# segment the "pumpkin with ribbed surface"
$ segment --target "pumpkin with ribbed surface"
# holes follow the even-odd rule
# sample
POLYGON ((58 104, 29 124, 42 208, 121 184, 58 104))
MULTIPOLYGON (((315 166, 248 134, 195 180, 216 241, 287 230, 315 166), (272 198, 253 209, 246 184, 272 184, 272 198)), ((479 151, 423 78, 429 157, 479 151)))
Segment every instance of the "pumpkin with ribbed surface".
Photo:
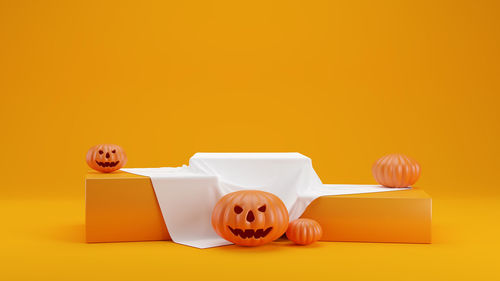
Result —
POLYGON ((124 151, 120 146, 113 144, 100 144, 92 147, 88 150, 86 157, 86 162, 91 168, 101 172, 106 173, 112 172, 121 168, 125 165, 127 161, 127 157, 124 151))
POLYGON ((391 154, 384 156, 375 162, 372 168, 372 172, 375 179, 378 183, 387 187, 392 187, 397 188, 404 187, 408 187, 414 184, 419 178, 421 170, 420 166, 414 159, 402 154, 391 154))
POLYGON ((257 190, 244 190, 230 193, 221 198, 214 208, 212 215, 212 225, 217 234, 229 241, 238 245, 247 246, 257 246, 272 242, 284 234, 287 228, 289 219, 287 210, 284 204, 278 197, 271 193, 257 190))
POLYGON ((287 238, 297 244, 302 245, 307 245, 313 243, 321 238, 323 233, 320 224, 314 220, 305 218, 301 218, 290 222, 286 234, 287 238))

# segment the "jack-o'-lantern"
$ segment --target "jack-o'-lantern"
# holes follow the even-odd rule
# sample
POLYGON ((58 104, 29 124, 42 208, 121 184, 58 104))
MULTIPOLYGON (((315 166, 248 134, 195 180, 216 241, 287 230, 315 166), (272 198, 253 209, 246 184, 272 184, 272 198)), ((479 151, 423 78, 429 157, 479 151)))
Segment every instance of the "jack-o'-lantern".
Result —
POLYGON ((87 153, 86 158, 87 163, 91 168, 101 172, 106 173, 112 172, 121 168, 125 165, 127 161, 127 157, 124 151, 120 146, 113 144, 100 144, 90 148, 87 153))
POLYGON ((284 204, 278 197, 271 193, 257 190, 244 190, 227 194, 221 198, 214 208, 212 215, 212 225, 217 234, 229 241, 238 245, 247 246, 257 246, 272 242, 284 234, 287 228, 289 219, 288 212, 284 204))
POLYGON ((389 154, 378 159, 374 164, 372 168, 372 172, 375 179, 378 183, 387 187, 399 188, 412 186, 418 179, 421 171, 420 165, 414 159, 402 154, 389 154))
POLYGON ((287 238, 297 244, 302 245, 307 245, 313 243, 321 238, 323 233, 320 224, 314 220, 305 218, 301 218, 290 222, 286 234, 287 238))

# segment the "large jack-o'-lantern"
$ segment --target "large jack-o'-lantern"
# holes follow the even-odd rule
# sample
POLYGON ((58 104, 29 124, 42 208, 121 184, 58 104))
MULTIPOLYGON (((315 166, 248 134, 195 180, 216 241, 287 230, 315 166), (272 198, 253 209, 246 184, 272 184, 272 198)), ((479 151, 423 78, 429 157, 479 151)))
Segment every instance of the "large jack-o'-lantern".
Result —
POLYGON ((106 173, 112 172, 121 168, 125 165, 127 161, 127 157, 124 151, 120 146, 113 144, 100 144, 90 148, 87 153, 86 158, 87 163, 91 168, 101 172, 106 173))
POLYGON ((221 198, 214 208, 212 215, 212 223, 213 227, 218 234, 225 239, 238 245, 247 246, 256 246, 265 244, 275 240, 284 234, 287 229, 289 217, 287 209, 281 200, 274 194, 262 191, 252 190, 244 190, 230 193, 221 198))

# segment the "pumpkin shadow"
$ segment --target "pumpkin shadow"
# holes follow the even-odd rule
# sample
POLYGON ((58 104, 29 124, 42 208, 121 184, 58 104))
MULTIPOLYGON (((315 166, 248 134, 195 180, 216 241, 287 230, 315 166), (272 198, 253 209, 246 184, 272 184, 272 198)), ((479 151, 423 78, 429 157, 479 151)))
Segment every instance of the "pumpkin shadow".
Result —
POLYGON ((230 245, 221 247, 217 247, 217 250, 229 252, 248 253, 255 253, 260 252, 258 253, 267 252, 274 252, 278 251, 283 250, 282 246, 279 243, 273 242, 267 244, 259 246, 253 247, 234 245, 230 245))
MULTIPOLYGON (((279 245, 282 247, 289 247, 306 248, 310 248, 308 249, 315 248, 320 248, 322 247, 321 243, 317 243, 317 242, 309 244, 310 245, 300 245, 293 242, 287 238, 286 237, 284 234, 280 239, 279 239, 274 242, 279 242, 279 245)), ((320 240, 319 242, 321 242, 320 240)))
POLYGON ((322 247, 321 243, 314 243, 307 245, 302 245, 296 244, 290 241, 288 241, 289 243, 283 245, 283 246, 288 247, 306 248, 310 249, 317 248, 322 248, 322 247))
POLYGON ((85 225, 83 224, 73 224, 69 225, 62 225, 55 229, 54 234, 51 236, 56 240, 74 243, 85 243, 85 225))
POLYGON ((294 247, 307 249, 320 248, 324 246, 319 243, 314 243, 307 245, 299 245, 294 243, 286 238, 282 237, 272 242, 261 246, 253 247, 242 246, 234 245, 230 245, 222 247, 218 247, 218 250, 232 252, 274 252, 287 249, 287 248, 294 247))

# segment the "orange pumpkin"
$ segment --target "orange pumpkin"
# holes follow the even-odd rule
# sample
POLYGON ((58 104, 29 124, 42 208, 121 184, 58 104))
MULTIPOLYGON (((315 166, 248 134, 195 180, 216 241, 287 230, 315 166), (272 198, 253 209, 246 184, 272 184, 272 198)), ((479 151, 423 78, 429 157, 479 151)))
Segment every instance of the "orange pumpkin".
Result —
POLYGON ((284 234, 287 228, 289 219, 288 212, 284 204, 278 197, 271 193, 255 190, 244 190, 227 194, 219 200, 214 209, 212 215, 212 225, 217 234, 229 241, 238 245, 247 246, 256 246, 265 244, 275 240, 284 234))
POLYGON ((127 157, 124 151, 120 146, 113 144, 100 144, 90 148, 87 153, 86 158, 87 164, 93 169, 101 172, 106 173, 112 172, 121 168, 125 165, 127 161, 127 157))
POLYGON ((420 165, 414 159, 402 154, 390 154, 385 156, 384 156, 375 162, 372 168, 372 172, 375 179, 379 184, 389 187, 408 187, 414 184, 419 178, 421 171, 420 165))
POLYGON ((287 238, 297 244, 302 245, 307 245, 312 243, 320 239, 321 239, 323 233, 320 224, 314 220, 310 219, 302 218, 290 222, 286 234, 287 238))

